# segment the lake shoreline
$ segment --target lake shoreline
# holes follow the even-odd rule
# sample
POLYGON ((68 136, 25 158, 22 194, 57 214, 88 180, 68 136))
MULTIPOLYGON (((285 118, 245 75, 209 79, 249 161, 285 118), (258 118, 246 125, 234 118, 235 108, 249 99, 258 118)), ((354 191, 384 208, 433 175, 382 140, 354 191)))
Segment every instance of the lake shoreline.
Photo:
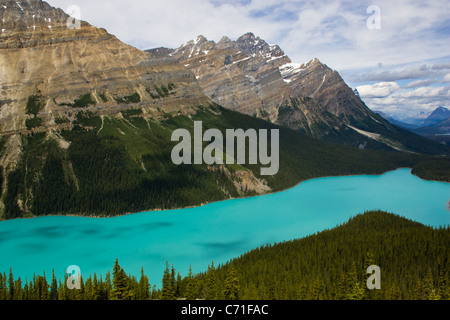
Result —
POLYGON ((186 211, 155 211, 117 217, 121 219, 80 219, 75 215, 46 216, 50 219, 30 219, 0 223, 0 252, 3 258, 0 262, 0 269, 7 270, 11 266, 21 278, 30 278, 35 271, 42 270, 49 273, 53 269, 62 271, 69 265, 79 265, 84 274, 104 274, 116 258, 130 274, 138 275, 143 265, 153 284, 160 282, 166 260, 176 266, 178 270, 188 270, 190 264, 197 273, 212 261, 221 264, 258 247, 302 238, 340 225, 357 215, 376 210, 391 213, 434 228, 449 225, 448 196, 450 185, 426 181, 413 176, 408 167, 378 175, 334 176, 305 180, 306 184, 298 183, 296 189, 274 193, 265 197, 251 197, 213 204, 208 208, 195 207, 186 211))
MULTIPOLYGON (((245 199, 249 199, 274 194, 292 189, 298 186, 303 183, 314 180, 320 179, 333 178, 346 177, 369 176, 381 176, 388 173, 403 169, 409 169, 411 174, 412 174, 416 177, 425 181, 433 181, 435 180, 425 180, 412 173, 413 168, 407 167, 401 167, 386 171, 380 174, 363 174, 328 176, 324 176, 303 180, 299 182, 291 187, 282 190, 251 196, 232 198, 210 202, 204 203, 197 205, 189 206, 180 208, 166 209, 155 209, 145 210, 137 212, 128 212, 112 216, 89 215, 75 214, 55 214, 39 216, 27 217, 22 217, 13 219, 5 220, 0 220, 0 223, 3 222, 15 220, 25 220, 48 217, 67 217, 78 218, 101 219, 110 219, 123 217, 137 214, 150 213, 157 213, 168 211, 176 211, 197 208, 203 207, 212 204, 219 203, 232 200, 245 199)), ((443 181, 434 181, 436 182, 441 182, 443 181)))

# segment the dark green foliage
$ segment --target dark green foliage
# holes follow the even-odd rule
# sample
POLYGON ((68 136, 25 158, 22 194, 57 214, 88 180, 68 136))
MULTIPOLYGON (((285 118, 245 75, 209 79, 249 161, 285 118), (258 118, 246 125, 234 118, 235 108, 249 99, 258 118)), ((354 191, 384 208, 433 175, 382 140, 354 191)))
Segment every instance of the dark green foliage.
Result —
POLYGON ((123 111, 122 110, 122 115, 125 117, 129 117, 138 116, 143 114, 142 109, 131 109, 123 111))
POLYGON ((112 282, 113 284, 113 288, 111 294, 111 300, 130 300, 132 296, 132 292, 130 290, 130 286, 129 279, 125 273, 125 271, 121 268, 119 264, 118 259, 116 259, 115 264, 113 268, 113 278, 112 282))
POLYGON ((99 96, 104 103, 106 103, 108 100, 105 94, 104 93, 100 93, 99 96))
POLYGON ((25 122, 25 125, 28 130, 30 130, 34 128, 40 127, 42 124, 42 119, 35 117, 24 120, 26 121, 25 122))
POLYGON ((165 269, 162 281, 162 285, 161 296, 160 295, 161 300, 174 300, 175 298, 176 291, 175 284, 175 279, 174 275, 175 271, 173 267, 172 268, 172 272, 170 271, 168 262, 166 262, 166 269, 165 269))
MULTIPOLYGON (((22 157, 15 170, 5 175, 8 187, 3 196, 5 219, 53 214, 107 215, 111 216, 131 212, 137 212, 154 209, 170 209, 191 206, 240 196, 232 179, 237 179, 235 172, 239 170, 251 170, 255 176, 266 180, 270 188, 275 192, 291 187, 305 180, 325 176, 364 174, 379 174, 401 167, 412 167, 416 174, 427 179, 439 179, 448 181, 448 161, 444 158, 394 152, 362 150, 316 140, 298 132, 215 106, 207 108, 199 107, 198 113, 191 118, 183 116, 171 116, 162 122, 142 119, 142 109, 122 110, 123 119, 108 117, 102 118, 89 111, 81 111, 76 114, 73 130, 62 131, 60 135, 71 144, 68 150, 61 149, 55 140, 42 133, 24 137, 22 157), (171 141, 171 133, 178 128, 186 128, 193 133, 193 120, 203 121, 203 130, 216 128, 224 132, 230 128, 280 129, 280 169, 277 175, 260 177, 260 165, 227 165, 223 166, 191 165, 176 166, 171 159, 171 152, 176 143, 171 141)), ((255 195, 250 190, 245 195, 255 195)))
POLYGON ((93 99, 90 93, 86 93, 88 94, 81 95, 78 99, 75 99, 73 104, 72 105, 73 108, 85 108, 89 106, 90 105, 94 105, 97 103, 93 99))
POLYGON ((177 87, 172 83, 169 83, 166 87, 164 84, 159 87, 155 85, 153 88, 153 90, 149 88, 146 88, 146 90, 150 95, 153 99, 165 98, 177 93, 173 90, 177 87))
POLYGON ((45 275, 36 277, 24 285, 20 278, 14 281, 13 272, 0 274, 0 300, 104 300, 117 299, 121 300, 176 299, 266 300, 278 299, 289 300, 362 300, 392 299, 397 300, 450 300, 450 260, 448 248, 450 244, 450 228, 431 228, 395 215, 377 211, 356 216, 339 227, 300 239, 262 247, 251 251, 217 268, 212 264, 206 272, 193 276, 192 271, 183 279, 167 262, 162 282, 162 290, 152 289, 143 271, 139 281, 133 275, 127 275, 117 260, 114 265, 112 282, 108 271, 104 281, 95 274, 85 281, 81 278, 81 290, 68 290, 66 285, 67 277, 58 283, 53 274, 50 286, 45 275), (381 290, 368 290, 366 284, 368 278, 367 267, 374 264, 381 268, 381 290))
MULTIPOLYGON (((225 279, 230 265, 236 268, 240 285, 240 294, 252 299, 397 299, 429 299, 434 298, 449 299, 450 253, 448 249, 450 242, 450 227, 436 229, 384 212, 368 212, 351 219, 340 227, 322 232, 302 239, 272 245, 268 245, 252 251, 216 269, 217 279, 225 279), (366 283, 368 276, 366 272, 368 265, 377 264, 381 269, 381 290, 367 290, 366 283)), ((205 279, 201 274, 199 279, 205 279)))
POLYGON ((54 120, 57 125, 68 123, 70 123, 70 120, 64 117, 56 117, 58 118, 54 118, 56 119, 54 120))
POLYGON ((238 300, 239 298, 239 293, 240 289, 238 276, 236 271, 232 264, 231 263, 228 267, 225 280, 224 287, 225 285, 224 294, 224 298, 227 300, 238 300))
POLYGON ((413 167, 412 173, 426 180, 430 180, 450 182, 450 158, 443 158, 441 159, 437 159, 425 161, 419 163, 413 167))
POLYGON ((167 87, 169 91, 173 91, 176 87, 175 84, 171 83, 169 83, 167 87))
POLYGON ((129 104, 133 104, 141 102, 141 100, 140 95, 136 92, 132 94, 127 96, 121 97, 114 97, 117 103, 129 104))
POLYGON ((42 96, 38 93, 38 94, 30 96, 28 99, 28 100, 26 108, 26 114, 33 115, 36 117, 39 112, 43 109, 45 103, 42 96))
POLYGON ((81 111, 76 114, 76 121, 74 121, 74 125, 78 125, 85 128, 90 129, 94 129, 99 130, 102 124, 102 121, 100 117, 89 111, 81 111))

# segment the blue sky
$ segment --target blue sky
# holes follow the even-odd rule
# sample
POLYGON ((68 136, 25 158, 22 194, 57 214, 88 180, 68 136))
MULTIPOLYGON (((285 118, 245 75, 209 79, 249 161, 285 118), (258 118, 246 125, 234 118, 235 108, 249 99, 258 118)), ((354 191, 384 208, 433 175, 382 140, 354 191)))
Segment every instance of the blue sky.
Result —
POLYGON ((219 41, 224 34, 234 40, 246 32, 252 32, 272 44, 278 44, 294 62, 306 62, 316 57, 333 69, 337 70, 351 87, 357 87, 368 106, 401 118, 416 114, 421 111, 430 112, 440 105, 450 108, 450 0, 389 0, 364 1, 329 0, 321 1, 272 0, 98 0, 47 0, 51 5, 65 9, 74 4, 81 8, 81 18, 96 26, 103 27, 123 41, 141 49, 165 46, 175 48, 201 34, 212 40, 219 41), (367 22, 375 12, 366 10, 372 5, 377 5, 380 10, 379 20, 381 29, 368 29, 367 22))

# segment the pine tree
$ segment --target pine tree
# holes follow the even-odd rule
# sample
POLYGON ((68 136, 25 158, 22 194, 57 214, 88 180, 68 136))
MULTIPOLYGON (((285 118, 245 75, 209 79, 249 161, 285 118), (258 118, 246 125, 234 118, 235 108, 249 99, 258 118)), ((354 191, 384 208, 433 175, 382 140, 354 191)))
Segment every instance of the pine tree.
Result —
POLYGON ((24 291, 22 287, 22 282, 20 276, 15 282, 15 295, 14 299, 17 300, 24 300, 24 291))
POLYGON ((85 300, 94 300, 93 297, 93 287, 92 278, 93 277, 89 276, 85 283, 85 300))
POLYGON ((169 268, 169 264, 170 263, 166 262, 166 269, 165 269, 162 281, 161 298, 161 300, 173 300, 175 299, 174 290, 171 273, 169 268))
POLYGON ((10 268, 9 279, 8 277, 9 289, 8 300, 14 300, 15 296, 15 286, 13 274, 12 272, 12 268, 10 268))
POLYGON ((286 274, 284 274, 281 286, 280 299, 281 300, 288 300, 288 283, 286 274))
POLYGON ((237 276, 237 272, 232 264, 231 263, 228 267, 226 276, 225 281, 224 296, 225 300, 238 300, 239 298, 239 292, 240 288, 239 284, 239 280, 237 276))
POLYGON ((92 300, 99 300, 100 294, 100 288, 97 277, 96 273, 94 273, 94 276, 92 284, 92 292, 91 294, 92 300))
POLYGON ((358 274, 356 270, 356 266, 354 262, 353 262, 347 277, 347 285, 348 289, 346 298, 350 300, 362 300, 364 297, 364 287, 361 283, 358 278, 358 274))
POLYGON ((178 271, 176 281, 175 295, 177 298, 181 298, 183 296, 184 292, 182 278, 180 273, 178 271))
POLYGON ((70 290, 74 292, 75 301, 76 300, 80 301, 85 300, 85 294, 86 292, 85 287, 85 283, 82 276, 80 275, 79 274, 80 278, 80 289, 78 289, 70 290))
POLYGON ((53 269, 52 274, 51 288, 50 295, 50 299, 53 300, 58 300, 58 284, 56 279, 54 270, 53 269))
POLYGON ((172 288, 174 300, 178 298, 176 294, 177 286, 176 279, 176 275, 175 277, 176 272, 174 267, 173 264, 171 269, 170 276, 170 287, 172 288))
POLYGON ((7 300, 8 295, 8 291, 6 281, 6 275, 0 273, 0 300, 7 300))
POLYGON ((105 297, 105 299, 111 299, 112 287, 111 277, 111 273, 108 271, 105 277, 105 281, 103 283, 102 290, 105 297))
POLYGON ((212 262, 211 266, 208 267, 208 270, 206 276, 206 294, 205 299, 208 300, 216 300, 217 298, 217 282, 214 264, 214 262, 212 262))
POLYGON ((194 277, 193 278, 192 267, 190 264, 188 276, 185 278, 186 282, 186 299, 189 300, 195 300, 197 295, 196 292, 196 281, 194 277))
POLYGON ((30 293, 28 282, 26 279, 24 287, 24 300, 32 300, 30 293))
POLYGON ((47 282, 45 275, 45 271, 43 276, 38 276, 34 284, 34 296, 35 300, 40 300, 44 301, 49 299, 49 287, 50 287, 47 282))
POLYGON ((306 300, 307 294, 307 287, 303 281, 297 285, 297 299, 300 300, 306 300))
POLYGON ((148 277, 144 274, 144 270, 142 266, 141 273, 141 277, 139 282, 139 286, 137 298, 139 300, 149 300, 150 298, 150 292, 149 290, 150 286, 148 277))
POLYGON ((437 295, 436 291, 434 287, 433 276, 431 269, 429 269, 426 277, 424 281, 424 299, 429 300, 435 300, 437 295))
POLYGON ((113 269, 113 277, 112 281, 113 285, 111 295, 111 299, 114 300, 129 300, 131 296, 131 295, 128 288, 128 280, 123 268, 120 267, 118 259, 116 259, 113 269))

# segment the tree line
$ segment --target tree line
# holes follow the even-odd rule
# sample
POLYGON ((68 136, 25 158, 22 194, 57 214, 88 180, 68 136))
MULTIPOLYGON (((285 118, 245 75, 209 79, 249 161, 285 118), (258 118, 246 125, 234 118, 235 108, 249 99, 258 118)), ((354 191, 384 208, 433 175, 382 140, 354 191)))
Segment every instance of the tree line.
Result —
POLYGON ((356 216, 339 227, 296 240, 260 247, 217 267, 212 262, 205 271, 194 275, 191 268, 184 278, 167 262, 160 286, 151 285, 142 268, 140 278, 126 273, 116 259, 112 274, 108 272, 104 278, 95 274, 86 279, 80 278, 80 289, 70 290, 67 285, 68 278, 57 280, 54 273, 49 281, 46 275, 33 277, 30 281, 15 280, 12 272, 0 274, 0 300, 198 300, 398 300, 450 300, 450 260, 448 248, 450 244, 450 227, 432 228, 385 212, 375 211, 356 216), (366 284, 369 276, 366 269, 372 265, 380 266, 381 273, 381 289, 369 290, 366 284))

